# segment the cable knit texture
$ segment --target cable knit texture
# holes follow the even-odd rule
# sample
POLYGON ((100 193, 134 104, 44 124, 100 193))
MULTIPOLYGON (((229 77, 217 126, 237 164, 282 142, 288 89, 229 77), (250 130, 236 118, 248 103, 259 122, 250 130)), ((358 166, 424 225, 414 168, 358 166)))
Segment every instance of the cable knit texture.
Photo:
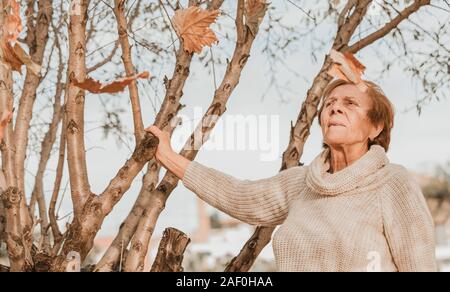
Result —
POLYGON ((273 177, 257 180, 240 180, 194 161, 189 164, 182 183, 206 202, 229 215, 252 225, 272 226, 281 225, 274 235, 273 244, 278 271, 436 271, 436 266, 434 254, 435 250, 433 222, 420 188, 404 167, 390 163, 383 148, 374 144, 367 153, 358 160, 344 169, 333 174, 328 173, 330 165, 328 160, 329 150, 325 150, 308 166, 294 167, 279 173, 273 177))

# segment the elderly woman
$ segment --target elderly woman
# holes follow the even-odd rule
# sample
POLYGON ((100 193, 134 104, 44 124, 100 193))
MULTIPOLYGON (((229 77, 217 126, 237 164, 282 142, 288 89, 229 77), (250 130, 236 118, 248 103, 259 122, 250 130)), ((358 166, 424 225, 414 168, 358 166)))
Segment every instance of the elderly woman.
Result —
POLYGON ((386 155, 389 145, 394 113, 392 105, 378 86, 371 82, 366 82, 369 90, 361 91, 354 84, 339 80, 330 84, 324 93, 324 100, 319 112, 319 123, 323 132, 324 149, 310 165, 291 168, 269 178, 254 181, 240 180, 194 161, 189 161, 172 150, 168 134, 153 126, 147 129, 161 140, 155 157, 168 169, 181 179, 184 185, 209 204, 233 217, 253 225, 272 226, 281 225, 272 240, 278 271, 436 271, 433 222, 420 188, 404 167, 390 163, 386 155))

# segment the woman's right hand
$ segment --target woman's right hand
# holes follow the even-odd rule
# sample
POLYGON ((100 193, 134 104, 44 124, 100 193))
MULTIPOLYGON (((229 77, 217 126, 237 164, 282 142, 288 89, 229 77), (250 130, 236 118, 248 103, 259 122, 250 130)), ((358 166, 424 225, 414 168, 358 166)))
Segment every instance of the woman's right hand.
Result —
POLYGON ((162 131, 157 127, 153 125, 146 129, 144 129, 148 132, 152 134, 158 138, 159 140, 159 144, 157 148, 156 155, 156 159, 161 163, 174 152, 171 146, 171 139, 169 133, 162 131))
POLYGON ((159 144, 156 151, 156 158, 158 162, 171 172, 176 175, 179 179, 183 179, 185 173, 191 161, 179 154, 174 151, 171 146, 171 141, 170 134, 166 132, 162 131, 157 127, 153 125, 145 130, 151 133, 159 139, 159 144))

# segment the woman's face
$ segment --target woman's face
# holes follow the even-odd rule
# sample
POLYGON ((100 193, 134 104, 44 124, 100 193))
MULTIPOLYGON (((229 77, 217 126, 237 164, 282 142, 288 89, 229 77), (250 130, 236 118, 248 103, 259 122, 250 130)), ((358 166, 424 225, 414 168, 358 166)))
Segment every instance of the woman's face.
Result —
POLYGON ((322 133, 324 138, 324 143, 331 147, 340 147, 348 145, 362 144, 367 143, 369 138, 373 139, 378 136, 383 128, 373 126, 367 115, 372 106, 372 102, 369 96, 361 91, 354 85, 340 85, 332 91, 324 101, 324 107, 320 118, 321 122, 322 133))

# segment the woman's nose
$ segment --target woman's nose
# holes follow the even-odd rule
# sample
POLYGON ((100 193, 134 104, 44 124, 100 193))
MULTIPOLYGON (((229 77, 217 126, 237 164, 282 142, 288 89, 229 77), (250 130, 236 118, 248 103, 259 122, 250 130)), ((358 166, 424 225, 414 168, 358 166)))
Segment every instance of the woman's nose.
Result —
POLYGON ((334 114, 338 113, 342 114, 343 113, 342 108, 340 104, 336 102, 337 103, 335 103, 331 106, 331 110, 330 114, 334 114))

